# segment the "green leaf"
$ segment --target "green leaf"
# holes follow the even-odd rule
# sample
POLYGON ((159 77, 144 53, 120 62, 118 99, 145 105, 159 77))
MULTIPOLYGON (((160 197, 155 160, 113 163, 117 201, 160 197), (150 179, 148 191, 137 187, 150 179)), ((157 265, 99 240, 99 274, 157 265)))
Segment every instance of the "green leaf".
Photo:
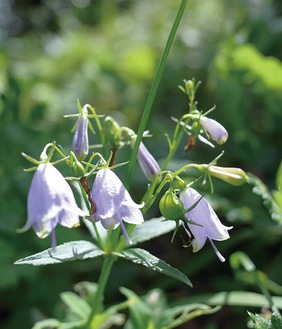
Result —
POLYGON ((91 309, 87 302, 76 294, 72 292, 68 291, 60 294, 60 296, 63 301, 69 309, 68 311, 75 315, 80 319, 86 320, 90 314, 91 310, 91 309))
POLYGON ((274 90, 278 92, 282 89, 282 66, 280 61, 276 58, 268 56, 265 56, 261 53, 258 50, 255 46, 247 43, 238 47, 234 50, 233 55, 234 63, 233 61, 234 68, 238 68, 245 72, 248 77, 248 81, 252 82, 261 81, 262 83, 267 89, 274 90))
POLYGON ((94 258, 104 254, 104 252, 94 244, 88 241, 74 241, 66 243, 60 245, 55 248, 50 248, 46 250, 18 260, 14 264, 27 264, 36 266, 62 263, 66 261, 82 260, 90 258, 94 258))
POLYGON ((150 307, 137 295, 132 291, 126 288, 122 287, 120 290, 128 299, 129 304, 130 316, 130 324, 132 328, 137 329, 144 329, 151 328, 153 324, 152 316, 150 307))
POLYGON ((191 304, 179 306, 166 310, 167 315, 171 318, 167 325, 162 326, 162 329, 167 329, 178 328, 180 325, 185 323, 191 320, 196 317, 198 317, 204 315, 212 314, 220 310, 220 307, 216 307, 212 308, 210 306, 202 304, 194 303, 195 304, 191 304))
POLYGON ((249 179, 249 183, 253 185, 254 187, 252 192, 260 196, 263 200, 264 205, 266 206, 273 220, 275 220, 278 224, 282 225, 282 214, 280 202, 280 197, 281 199, 280 192, 282 191, 277 191, 272 194, 269 190, 267 186, 257 177, 256 176, 251 174, 252 173, 248 173, 249 179))
POLYGON ((56 319, 47 319, 40 321, 35 324, 32 328, 33 329, 51 329, 59 328, 61 326, 61 322, 56 319))
POLYGON ((144 222, 142 225, 137 225, 132 233, 131 232, 130 239, 131 239, 133 244, 135 245, 142 242, 147 241, 167 233, 173 231, 175 227, 175 222, 173 221, 168 221, 164 220, 164 217, 160 217, 158 218, 153 218, 144 222))
POLYGON ((89 327, 89 329, 109 329, 113 327, 113 326, 117 326, 119 327, 124 324, 125 320, 125 316, 122 314, 113 314, 109 313, 106 311, 103 312, 103 313, 95 315, 89 327))
POLYGON ((253 328, 258 329, 274 329, 271 326, 270 320, 268 320, 262 317, 261 315, 257 314, 253 314, 249 312, 248 313, 251 318, 253 322, 253 328))
MULTIPOLYGON (((264 295, 252 292, 236 291, 232 291, 230 292, 221 292, 214 294, 199 295, 187 298, 182 300, 180 304, 188 304, 197 302, 198 303, 204 303, 208 305, 215 306, 219 305, 221 306, 225 305, 234 306, 262 307, 268 304, 268 300, 264 295)), ((276 296, 272 296, 273 303, 273 307, 277 307, 278 309, 282 309, 282 297, 276 296)))
POLYGON ((277 189, 282 191, 282 162, 281 162, 277 172, 276 181, 276 183, 277 189))
POLYGON ((139 248, 133 248, 119 252, 113 253, 119 257, 124 258, 133 262, 134 263, 140 264, 146 267, 159 272, 173 278, 185 283, 191 287, 192 285, 191 281, 182 272, 175 268, 169 265, 162 260, 154 256, 147 251, 139 248))
POLYGON ((282 317, 279 315, 275 313, 273 313, 271 318, 271 322, 273 329, 282 329, 282 317))

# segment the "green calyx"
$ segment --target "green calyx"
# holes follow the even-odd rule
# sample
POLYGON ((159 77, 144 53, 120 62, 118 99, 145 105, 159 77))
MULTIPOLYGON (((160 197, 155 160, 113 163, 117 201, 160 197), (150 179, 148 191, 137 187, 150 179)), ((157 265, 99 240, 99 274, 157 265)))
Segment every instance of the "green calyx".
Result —
POLYGON ((174 193, 170 188, 163 196, 160 201, 159 206, 160 211, 163 217, 167 220, 178 220, 182 218, 184 213, 184 209, 183 205, 181 201, 174 193))

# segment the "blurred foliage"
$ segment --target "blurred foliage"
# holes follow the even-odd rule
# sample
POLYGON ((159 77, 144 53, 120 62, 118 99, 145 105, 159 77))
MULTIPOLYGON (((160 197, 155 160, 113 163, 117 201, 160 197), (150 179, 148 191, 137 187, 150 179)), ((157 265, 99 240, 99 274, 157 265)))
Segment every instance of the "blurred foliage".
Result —
MULTIPOLYGON (((70 146, 72 121, 63 119, 63 114, 76 112, 76 99, 94 106, 98 113, 111 115, 121 124, 137 129, 152 79, 178 6, 178 1, 172 0, 71 0, 23 0, 19 1, 1 0, 0 5, 0 182, 0 308, 1 328, 31 328, 33 322, 51 316, 56 308, 59 293, 84 280, 96 281, 101 263, 88 261, 40 268, 13 265, 14 260, 48 248, 50 240, 39 240, 32 231, 19 235, 15 231, 26 222, 26 199, 32 174, 22 172, 29 165, 21 156, 21 151, 37 158, 46 143, 55 140, 66 148, 70 146)), ((271 190, 275 188, 276 173, 281 161, 282 47, 282 6, 280 0, 211 0, 204 2, 190 0, 170 55, 154 105, 148 128, 156 138, 147 141, 148 149, 161 161, 167 151, 164 133, 171 133, 174 125, 169 116, 180 117, 187 109, 186 100, 177 87, 185 79, 202 80, 198 102, 199 110, 207 110, 216 103, 215 118, 227 128, 230 136, 221 165, 238 166, 257 175, 271 190)), ((116 292, 121 285, 143 295, 153 287, 164 289, 176 300, 187 295, 228 290, 257 289, 243 280, 235 280, 227 263, 217 267, 212 248, 207 247, 192 256, 191 249, 182 249, 181 240, 170 245, 170 235, 157 240, 147 247, 174 266, 178 267, 192 279, 195 288, 190 289, 168 278, 159 280, 159 275, 132 266, 122 261, 115 267, 106 296, 109 302, 125 298, 116 292)), ((258 195, 251 194, 251 186, 236 188, 214 181, 216 193, 211 200, 219 215, 234 226, 230 240, 219 246, 226 257, 234 251, 242 249, 269 278, 281 286, 282 227, 272 220, 258 195)), ((247 313, 241 308, 227 308, 216 314, 193 320, 190 328, 243 328, 247 322, 247 313)), ((221 151, 198 145, 187 155, 179 153, 177 161, 189 161, 207 162, 221 151)), ((76 230, 58 229, 58 243, 87 238, 84 226, 76 230)), ((132 189, 138 199, 140 189, 144 191, 144 183, 136 176, 132 189)), ((119 161, 128 160, 128 154, 121 153, 119 161)), ((156 208, 151 215, 159 215, 156 208)))

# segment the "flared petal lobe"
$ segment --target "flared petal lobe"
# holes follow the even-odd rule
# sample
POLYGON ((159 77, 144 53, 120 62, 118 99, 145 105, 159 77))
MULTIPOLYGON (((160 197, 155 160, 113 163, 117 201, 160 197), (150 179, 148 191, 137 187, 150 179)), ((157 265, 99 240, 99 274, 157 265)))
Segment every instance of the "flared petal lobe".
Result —
MULTIPOLYGON (((195 190, 192 188, 188 188, 180 193, 180 199, 183 203, 185 209, 188 209, 194 205, 197 204, 192 210, 186 212, 185 216, 196 224, 188 223, 187 224, 193 236, 192 244, 194 253, 195 252, 199 251, 204 245, 207 239, 211 240, 222 241, 228 239, 229 235, 228 231, 232 227, 227 227, 223 225, 207 200, 203 197, 195 190)), ((216 251, 217 255, 219 254, 213 243, 212 244, 216 251)))
POLYGON ((79 225, 79 216, 84 216, 86 215, 76 204, 74 196, 70 187, 59 171, 50 163, 43 163, 38 166, 33 178, 28 195, 28 221, 22 230, 26 230, 32 227, 40 238, 44 238, 52 232, 58 223, 68 228, 79 225))
POLYGON ((111 230, 116 228, 124 221, 133 224, 140 224, 144 221, 142 213, 140 210, 141 206, 135 203, 116 174, 109 168, 99 170, 96 176, 92 191, 92 199, 96 205, 96 211, 94 215, 95 222, 100 220, 105 229, 111 230))

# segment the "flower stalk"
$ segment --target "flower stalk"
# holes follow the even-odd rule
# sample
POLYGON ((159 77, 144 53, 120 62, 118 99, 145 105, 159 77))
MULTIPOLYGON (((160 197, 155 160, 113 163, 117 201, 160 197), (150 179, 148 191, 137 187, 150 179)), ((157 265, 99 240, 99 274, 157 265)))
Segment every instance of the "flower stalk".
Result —
POLYGON ((109 255, 105 255, 102 268, 100 274, 99 279, 97 285, 97 289, 94 300, 93 306, 86 325, 85 329, 95 328, 92 326, 93 321, 95 321, 95 316, 101 312, 103 308, 104 293, 111 271, 113 265, 116 259, 115 255, 110 254, 109 255))
POLYGON ((126 183, 126 187, 129 188, 132 178, 133 172, 135 167, 139 146, 144 132, 146 128, 149 117, 151 112, 154 99, 163 73, 170 50, 178 28, 186 7, 188 0, 182 0, 172 27, 162 55, 153 81, 146 104, 143 113, 138 131, 136 140, 131 156, 129 163, 128 170, 128 174, 126 183))

